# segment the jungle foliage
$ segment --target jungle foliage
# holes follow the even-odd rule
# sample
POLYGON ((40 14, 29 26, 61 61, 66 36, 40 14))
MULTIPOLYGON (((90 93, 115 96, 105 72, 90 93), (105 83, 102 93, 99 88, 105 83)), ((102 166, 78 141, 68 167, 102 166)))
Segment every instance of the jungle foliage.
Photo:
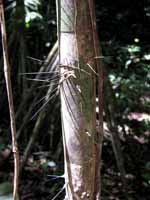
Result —
MULTIPOLYGON (((96 1, 96 12, 100 43, 103 55, 102 59, 104 75, 104 135, 102 159, 102 200, 121 200, 125 199, 138 200, 148 200, 150 193, 150 151, 149 147, 150 139, 150 43, 149 39, 150 31, 150 0, 145 0, 141 1, 117 0, 114 2, 110 0, 96 1)), ((52 199, 60 190, 60 193, 57 199, 63 199, 64 194, 63 185, 63 153, 61 133, 61 129, 60 102, 58 90, 59 74, 58 68, 56 22, 56 14, 55 1, 49 0, 6 0, 5 5, 6 26, 8 38, 9 56, 10 61, 17 128, 17 134, 22 165, 23 166, 20 189, 21 199, 23 200, 52 199)), ((11 184, 12 179, 13 163, 11 150, 11 139, 7 98, 1 56, 0 61, 0 131, 0 199, 4 199, 4 195, 7 195, 7 199, 11 198, 12 185, 11 184)), ((0 49, 1 54, 2 56, 2 47, 0 49)))

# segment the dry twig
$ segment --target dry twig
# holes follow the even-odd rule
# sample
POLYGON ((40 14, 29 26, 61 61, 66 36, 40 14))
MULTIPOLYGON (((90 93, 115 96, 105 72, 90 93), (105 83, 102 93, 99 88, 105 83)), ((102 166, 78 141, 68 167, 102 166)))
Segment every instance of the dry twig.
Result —
POLYGON ((7 43, 6 35, 5 20, 4 13, 3 2, 4 1, 0 0, 0 21, 2 37, 3 58, 4 64, 4 72, 6 84, 8 99, 10 115, 11 130, 12 138, 12 145, 14 157, 14 183, 13 198, 14 200, 18 200, 18 193, 19 175, 19 155, 17 142, 16 137, 16 131, 15 118, 13 100, 12 87, 11 82, 10 67, 8 58, 7 43))

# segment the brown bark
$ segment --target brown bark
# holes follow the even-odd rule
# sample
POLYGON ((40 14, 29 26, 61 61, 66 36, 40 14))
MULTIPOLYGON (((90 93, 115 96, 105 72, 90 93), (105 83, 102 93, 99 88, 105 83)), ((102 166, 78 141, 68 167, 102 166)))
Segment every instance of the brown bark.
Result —
POLYGON ((100 177, 100 135, 102 135, 102 122, 101 125, 100 133, 96 133, 96 80, 97 62, 95 58, 99 56, 96 51, 97 47, 95 43, 96 37, 95 30, 95 19, 91 9, 94 9, 93 4, 89 4, 89 2, 84 0, 62 0, 58 13, 61 20, 58 24, 58 33, 60 48, 60 68, 61 78, 60 83, 61 103, 62 119, 63 137, 65 161, 65 173, 66 199, 71 200, 88 199, 92 200, 99 199, 100 193, 99 183, 100 177))

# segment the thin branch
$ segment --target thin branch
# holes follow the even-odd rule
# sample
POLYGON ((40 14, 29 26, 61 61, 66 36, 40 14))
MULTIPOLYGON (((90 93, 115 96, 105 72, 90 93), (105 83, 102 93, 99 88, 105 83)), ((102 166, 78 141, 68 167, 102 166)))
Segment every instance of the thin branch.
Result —
POLYGON ((64 185, 60 190, 53 198, 52 200, 54 200, 64 191, 66 186, 64 185))
POLYGON ((12 138, 12 147, 14 158, 14 181, 13 198, 14 200, 18 200, 18 193, 19 175, 19 157, 18 146, 16 137, 16 133, 15 116, 14 111, 13 98, 11 80, 10 67, 8 57, 7 43, 6 34, 5 21, 3 4, 2 0, 0 0, 0 21, 2 37, 3 58, 4 64, 4 72, 6 84, 8 99, 10 115, 11 130, 12 138))
MULTIPOLYGON (((42 110, 50 101, 51 100, 58 95, 56 94, 58 93, 54 93, 53 95, 48 98, 49 99, 45 101, 45 102, 38 110, 31 118, 32 121, 37 115, 38 114, 39 114, 41 110, 42 112, 42 110)), ((55 88, 53 92, 58 90, 58 88, 55 88)))

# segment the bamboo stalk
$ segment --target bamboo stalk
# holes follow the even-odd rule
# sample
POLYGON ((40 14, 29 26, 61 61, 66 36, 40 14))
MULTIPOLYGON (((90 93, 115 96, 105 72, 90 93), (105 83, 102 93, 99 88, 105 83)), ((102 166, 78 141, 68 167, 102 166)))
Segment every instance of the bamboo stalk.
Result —
POLYGON ((12 137, 12 147, 14 158, 14 181, 13 198, 14 200, 18 200, 18 193, 19 175, 19 155, 18 146, 16 138, 16 131, 15 118, 14 109, 13 98, 11 80, 11 75, 9 62, 8 55, 7 44, 6 31, 5 22, 4 11, 3 2, 4 1, 0 0, 0 20, 2 39, 3 58, 4 66, 4 74, 6 83, 6 87, 7 91, 9 108, 10 116, 11 131, 12 137))
MULTIPOLYGON (((61 75, 60 86, 61 108, 62 120, 63 144, 64 148, 65 170, 65 183, 66 195, 65 199, 70 200, 78 200, 83 199, 96 200, 100 200, 100 162, 102 134, 102 122, 100 125, 100 134, 96 133, 96 100, 96 80, 97 76, 96 69, 97 64, 95 58, 99 55, 97 51, 96 40, 94 31, 96 31, 95 25, 95 19, 93 16, 93 0, 91 0, 91 5, 88 1, 80 0, 57 0, 57 10, 58 24, 57 22, 60 56, 60 73, 61 75), (88 72, 85 74, 80 71, 88 72)), ((102 111, 100 114, 100 120, 102 121, 102 111)))

